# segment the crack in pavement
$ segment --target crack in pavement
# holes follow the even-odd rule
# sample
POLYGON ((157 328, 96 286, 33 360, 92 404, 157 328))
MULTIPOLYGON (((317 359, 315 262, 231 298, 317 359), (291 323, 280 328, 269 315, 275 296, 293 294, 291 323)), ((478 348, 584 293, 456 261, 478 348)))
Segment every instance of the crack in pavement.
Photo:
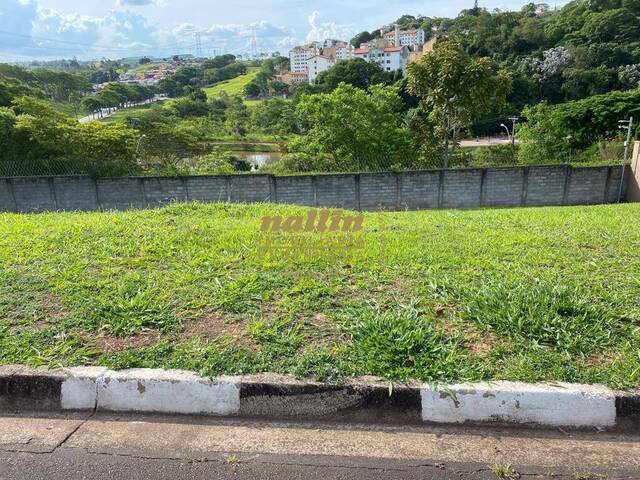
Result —
MULTIPOLYGON (((328 468, 337 469, 385 472, 408 472, 414 469, 423 468, 431 468, 459 475, 472 475, 492 472, 491 468, 464 469, 446 466, 441 463, 420 463, 408 466, 406 468, 367 466, 365 465, 325 464, 283 461, 276 462, 253 457, 246 460, 240 459, 239 465, 229 468, 237 468, 243 464, 253 464, 327 469, 328 468)), ((1 451, 39 455, 67 451, 82 451, 89 455, 118 457, 156 461, 170 461, 192 463, 208 463, 225 464, 227 459, 215 459, 208 457, 186 457, 174 455, 157 456, 132 453, 101 451, 96 451, 88 448, 76 447, 63 447, 67 440, 85 423, 92 417, 89 417, 80 424, 63 440, 51 450, 45 451, 32 451, 16 449, 6 449, 1 451)), ((543 473, 527 472, 514 467, 518 474, 518 478, 554 478, 561 479, 566 478, 573 479, 582 472, 565 473, 547 472, 543 473)), ((610 480, 638 480, 637 476, 613 476, 596 473, 584 472, 588 478, 598 479, 603 478, 610 480)), ((214 452, 219 455, 234 455, 234 452, 214 452)))

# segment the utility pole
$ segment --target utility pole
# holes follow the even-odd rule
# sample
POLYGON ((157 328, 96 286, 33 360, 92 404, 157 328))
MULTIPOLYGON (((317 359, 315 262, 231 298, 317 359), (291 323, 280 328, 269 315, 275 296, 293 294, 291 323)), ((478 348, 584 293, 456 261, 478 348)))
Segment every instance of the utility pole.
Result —
POLYGON ((618 203, 621 202, 623 190, 626 166, 628 155, 628 151, 630 143, 633 124, 633 118, 631 115, 628 120, 621 120, 617 123, 619 124, 618 129, 627 129, 627 133, 626 138, 624 145, 624 154, 622 166, 622 170, 619 188, 618 197, 618 203))
POLYGON ((508 119, 512 121, 511 138, 512 147, 513 146, 515 146, 515 140, 516 126, 517 122, 519 119, 519 117, 509 117, 508 119))

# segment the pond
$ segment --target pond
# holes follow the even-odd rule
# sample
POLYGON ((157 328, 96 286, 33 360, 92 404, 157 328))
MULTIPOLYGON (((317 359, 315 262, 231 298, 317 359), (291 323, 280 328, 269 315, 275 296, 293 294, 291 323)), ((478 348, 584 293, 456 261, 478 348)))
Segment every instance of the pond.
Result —
POLYGON ((235 157, 248 163, 253 167, 252 169, 256 170, 264 165, 272 163, 278 161, 282 156, 282 152, 258 152, 254 151, 250 152, 235 151, 231 153, 235 156, 235 157))

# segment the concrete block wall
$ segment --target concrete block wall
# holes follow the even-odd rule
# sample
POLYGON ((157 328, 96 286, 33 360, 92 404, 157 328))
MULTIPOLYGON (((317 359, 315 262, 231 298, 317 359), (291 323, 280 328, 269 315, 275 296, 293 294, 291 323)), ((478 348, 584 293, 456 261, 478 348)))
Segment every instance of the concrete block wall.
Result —
POLYGON ((482 192, 482 206, 493 207, 505 207, 522 204, 524 199, 526 170, 518 168, 495 168, 484 171, 483 187, 482 192))
POLYGON ((391 173, 364 173, 359 175, 359 182, 360 200, 359 205, 361 210, 397 210, 400 200, 400 194, 401 188, 400 183, 402 176, 391 173))
MULTIPOLYGON (((444 208, 506 207, 611 203, 618 202, 622 172, 622 166, 586 167, 572 167, 565 165, 531 165, 533 166, 374 173, 305 175, 276 177, 268 174, 222 175, 181 177, 129 177, 94 179, 84 176, 17 177, 0 178, 0 212, 35 212, 65 210, 124 210, 132 208, 145 208, 185 201, 250 203, 263 202, 293 204, 323 208, 341 208, 357 210, 392 210, 444 208)), ((628 167, 625 175, 632 175, 628 167)))
POLYGON ((628 172, 629 176, 628 183, 628 192, 627 197, 628 201, 636 202, 640 202, 640 141, 635 141, 633 146, 630 171, 628 172))
POLYGON ((401 180, 400 201, 400 208, 412 210, 440 208, 440 188, 444 174, 444 170, 437 170, 435 171, 409 172, 403 172, 400 176, 401 180))
POLYGON ((340 208, 356 210, 359 209, 358 204, 358 195, 357 174, 324 174, 316 176, 316 206, 327 208, 340 208))
POLYGON ((566 186, 567 173, 570 167, 561 166, 532 166, 528 167, 525 199, 524 205, 529 206, 562 205, 564 201, 564 194, 566 186))
POLYGON ((306 206, 316 206, 316 176, 308 176, 293 176, 273 177, 276 195, 277 193, 276 203, 294 204, 306 206))
POLYGON ((446 170, 444 173, 443 182, 441 188, 441 207, 446 208, 472 208, 480 206, 483 169, 460 169, 458 170, 446 170))

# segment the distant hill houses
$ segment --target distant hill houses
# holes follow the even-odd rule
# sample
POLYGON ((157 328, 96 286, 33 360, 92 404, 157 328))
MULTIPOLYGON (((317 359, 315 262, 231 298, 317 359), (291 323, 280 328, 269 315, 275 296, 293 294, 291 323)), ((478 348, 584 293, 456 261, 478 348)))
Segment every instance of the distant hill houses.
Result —
POLYGON ((427 39, 427 32, 421 28, 401 30, 398 25, 380 28, 380 37, 360 44, 356 48, 346 41, 329 39, 321 42, 312 42, 308 44, 295 47, 289 51, 290 71, 281 72, 277 79, 289 85, 294 85, 306 82, 313 83, 321 73, 331 68, 338 62, 354 58, 360 58, 368 62, 378 64, 383 70, 388 72, 400 70, 404 73, 409 62, 418 60, 425 54, 431 51, 436 38, 427 39))

